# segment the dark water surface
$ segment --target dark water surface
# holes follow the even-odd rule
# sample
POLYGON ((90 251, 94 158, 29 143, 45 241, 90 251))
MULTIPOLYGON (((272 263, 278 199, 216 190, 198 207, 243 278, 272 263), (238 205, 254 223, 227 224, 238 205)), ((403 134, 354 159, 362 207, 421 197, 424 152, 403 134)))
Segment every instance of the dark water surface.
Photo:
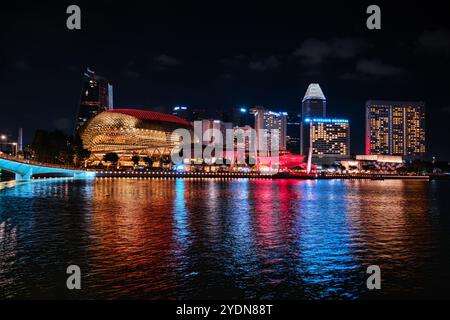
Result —
POLYGON ((231 298, 277 299, 432 298, 450 298, 445 289, 450 287, 450 182, 335 180, 301 181, 289 180, 197 180, 191 179, 115 180, 99 179, 94 181, 79 181, 63 180, 35 182, 0 191, 0 298, 135 298, 154 299, 231 298), (382 289, 376 292, 366 290, 366 268, 370 265, 380 265, 382 272, 382 289), (66 290, 66 267, 72 264, 79 265, 82 272, 82 291, 66 290))

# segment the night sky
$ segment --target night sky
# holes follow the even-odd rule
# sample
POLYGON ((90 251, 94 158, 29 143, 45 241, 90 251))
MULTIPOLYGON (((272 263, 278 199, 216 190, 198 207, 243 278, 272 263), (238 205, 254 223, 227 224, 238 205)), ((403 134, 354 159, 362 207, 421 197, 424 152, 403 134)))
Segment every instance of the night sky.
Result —
POLYGON ((25 142, 30 143, 36 129, 61 129, 71 134, 78 106, 83 71, 88 66, 111 81, 114 86, 114 107, 134 107, 167 112, 175 103, 215 110, 227 110, 236 105, 265 105, 276 111, 299 112, 303 96, 309 83, 319 82, 327 98, 329 115, 351 120, 352 153, 364 153, 364 104, 369 99, 425 101, 427 105, 427 140, 429 155, 450 161, 449 139, 450 135, 450 37, 449 12, 442 1, 401 2, 395 1, 396 5, 377 2, 382 11, 382 30, 369 31, 366 27, 366 8, 370 3, 338 1, 295 2, 241 2, 161 2, 106 1, 42 3, 21 1, 17 4, 2 4, 0 12, 0 131, 16 136, 18 126, 24 128, 25 142), (82 14, 82 31, 73 31, 66 29, 66 7, 71 4, 80 5, 82 14))

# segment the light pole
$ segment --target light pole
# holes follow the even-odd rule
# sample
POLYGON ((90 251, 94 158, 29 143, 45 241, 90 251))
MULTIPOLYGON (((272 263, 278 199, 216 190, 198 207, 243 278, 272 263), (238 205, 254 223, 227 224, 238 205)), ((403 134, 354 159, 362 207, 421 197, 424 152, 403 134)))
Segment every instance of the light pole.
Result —
POLYGON ((1 134, 0 137, 1 142, 2 140, 2 144, 8 145, 12 145, 14 148, 14 156, 18 157, 17 156, 17 144, 18 146, 17 142, 6 142, 7 140, 7 136, 5 134, 1 134))

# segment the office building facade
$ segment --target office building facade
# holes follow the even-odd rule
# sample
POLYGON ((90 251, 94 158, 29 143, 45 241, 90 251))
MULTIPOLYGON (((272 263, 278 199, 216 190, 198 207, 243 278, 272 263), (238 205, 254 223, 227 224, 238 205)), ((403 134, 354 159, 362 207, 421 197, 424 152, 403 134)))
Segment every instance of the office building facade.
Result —
POLYGON ((255 132, 253 128, 247 125, 246 126, 240 127, 234 127, 233 130, 233 137, 234 149, 237 150, 245 150, 243 151, 248 152, 251 150, 255 150, 256 137, 254 133, 255 132))
POLYGON ((304 128, 309 137, 309 141, 305 141, 305 145, 306 149, 310 150, 314 164, 330 164, 338 160, 349 158, 350 154, 350 125, 347 119, 314 118, 313 118, 306 118, 303 122, 304 128))
POLYGON ((78 131, 83 127, 88 120, 92 118, 100 112, 113 109, 113 88, 107 79, 98 75, 93 71, 88 68, 83 77, 82 90, 80 100, 79 109, 75 126, 75 130, 78 131))
POLYGON ((305 131, 304 124, 304 119, 309 118, 326 118, 326 98, 319 84, 317 83, 311 83, 308 87, 302 101, 301 116, 302 120, 300 126, 300 153, 304 155, 308 153, 309 150, 305 147, 309 143, 309 132, 305 131))
POLYGON ((279 151, 285 151, 287 143, 287 112, 275 112, 268 110, 261 106, 256 106, 251 109, 251 111, 254 115, 254 121, 257 138, 257 146, 258 150, 263 150, 261 149, 268 148, 265 150, 271 150, 272 135, 276 133, 278 136, 279 151), (264 147, 262 144, 263 140, 266 144, 264 147))
POLYGON ((202 145, 217 144, 225 144, 227 130, 233 130, 233 124, 230 122, 226 122, 219 120, 209 119, 201 120, 202 132, 203 137, 202 138, 202 145), (219 143, 214 136, 214 131, 217 130, 222 134, 222 141, 223 142, 219 143))
POLYGON ((289 113, 287 117, 287 139, 286 143, 287 143, 286 147, 288 151, 294 154, 300 154, 300 144, 301 146, 300 139, 301 117, 299 114, 289 113))
POLYGON ((425 115, 425 103, 421 102, 374 101, 366 101, 366 122, 365 153, 368 155, 393 155, 402 156, 406 158, 414 158, 423 156, 426 150, 425 115))
POLYGON ((319 84, 315 83, 311 83, 308 87, 306 92, 302 101, 302 115, 303 119, 308 117, 312 117, 321 118, 326 117, 326 99, 321 88, 319 84))

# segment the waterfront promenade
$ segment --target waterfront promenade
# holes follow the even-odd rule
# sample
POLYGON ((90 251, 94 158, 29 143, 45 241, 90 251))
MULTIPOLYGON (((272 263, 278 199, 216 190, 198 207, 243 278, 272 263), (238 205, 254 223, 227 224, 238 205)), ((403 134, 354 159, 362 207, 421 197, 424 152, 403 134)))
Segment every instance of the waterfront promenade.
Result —
MULTIPOLYGON (((244 178, 251 179, 368 179, 375 180, 396 179, 411 180, 448 179, 448 176, 441 176, 417 175, 407 174, 401 175, 394 173, 328 173, 312 172, 308 174, 304 172, 296 171, 289 171, 276 173, 264 172, 202 172, 180 171, 158 170, 107 170, 83 169, 66 166, 55 165, 39 163, 34 161, 18 159, 1 153, 0 158, 4 163, 3 169, 7 170, 12 169, 16 169, 16 180, 25 180, 23 179, 17 179, 17 174, 20 168, 32 168, 28 172, 26 180, 31 180, 51 178, 59 174, 64 174, 71 177, 87 176, 101 178, 207 178, 213 178, 236 179, 244 178)), ((11 182, 2 182, 2 188, 8 187, 11 182)), ((18 176, 23 177, 23 174, 18 176)))

